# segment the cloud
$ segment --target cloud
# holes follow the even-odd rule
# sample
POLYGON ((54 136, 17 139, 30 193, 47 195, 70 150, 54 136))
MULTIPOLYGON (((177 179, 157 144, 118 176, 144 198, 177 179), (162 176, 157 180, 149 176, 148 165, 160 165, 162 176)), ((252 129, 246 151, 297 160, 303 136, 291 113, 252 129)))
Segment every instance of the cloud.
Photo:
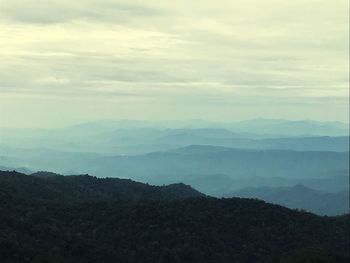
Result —
POLYGON ((3 18, 17 22, 39 24, 44 24, 65 23, 77 20, 107 21, 117 22, 129 18, 132 16, 151 16, 158 15, 161 13, 157 9, 151 8, 141 4, 131 4, 127 1, 99 0, 85 0, 77 2, 65 0, 53 0, 49 1, 41 0, 12 0, 14 1, 0 0, 1 10, 1 14, 3 18))
MULTIPOLYGON (((156 110, 163 112, 165 102, 174 106, 187 104, 188 114, 194 117, 199 112, 190 105, 195 105, 209 111, 216 107, 223 113, 230 105, 244 117, 253 113, 241 105, 256 105, 256 114, 265 114, 286 117, 294 114, 275 108, 276 103, 290 108, 301 102, 305 111, 308 101, 313 118, 323 118, 323 112, 334 105, 333 100, 344 103, 348 98, 348 2, 344 0, 334 2, 326 0, 295 0, 291 1, 267 0, 244 0, 215 2, 211 1, 146 1, 86 0, 82 1, 54 0, 0 0, 0 60, 7 63, 0 63, 0 104, 12 96, 30 101, 32 97, 65 100, 79 99, 86 100, 94 99, 94 103, 102 105, 106 100, 120 102, 134 100, 139 102, 138 108, 147 107, 152 100, 153 114, 156 110), (312 105, 320 105, 318 113, 312 105)), ((349 116, 344 112, 339 112, 331 118, 346 120, 349 116)), ((7 102, 8 108, 20 106, 14 102, 11 107, 7 102)))

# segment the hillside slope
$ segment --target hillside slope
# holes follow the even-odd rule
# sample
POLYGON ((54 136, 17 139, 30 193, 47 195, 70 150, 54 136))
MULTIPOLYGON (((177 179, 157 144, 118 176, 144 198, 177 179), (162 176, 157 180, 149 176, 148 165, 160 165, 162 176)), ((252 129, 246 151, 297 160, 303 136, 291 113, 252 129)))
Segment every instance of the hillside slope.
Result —
POLYGON ((176 184, 164 186, 153 186, 136 182, 128 179, 108 178, 104 179, 86 175, 68 176, 64 176, 52 173, 44 172, 39 172, 29 176, 16 172, 0 171, 0 188, 4 193, 28 200, 42 201, 89 202, 114 201, 126 200, 131 201, 156 200, 169 200, 192 197, 199 197, 204 195, 187 185, 181 184, 176 184))
MULTIPOLYGON (((346 258, 349 254, 349 216, 321 217, 308 213, 297 211, 255 200, 238 198, 220 199, 206 197, 171 199, 159 199, 158 190, 156 200, 145 194, 150 186, 139 184, 134 188, 128 186, 135 183, 128 181, 124 186, 123 198, 115 202, 97 200, 91 201, 91 191, 96 192, 101 189, 108 189, 98 184, 118 185, 120 181, 108 181, 85 176, 63 177, 50 174, 45 175, 27 176, 16 173, 6 172, 0 175, 0 262, 23 263, 36 263, 45 262, 60 263, 159 262, 244 262, 248 263, 274 261, 288 257, 292 257, 302 249, 320 249, 326 258, 331 257, 331 261, 317 261, 321 262, 346 262, 346 258), (72 189, 80 189, 73 194, 79 193, 81 202, 73 202, 65 196, 72 196, 72 189), (29 194, 28 189, 38 191, 44 188, 43 192, 29 194), (57 187, 51 180, 59 182, 57 187), (61 189, 58 195, 55 189, 61 189), (63 183, 67 179, 69 184, 63 183)), ((178 186, 171 186, 170 192, 176 190, 178 186)), ((151 188, 152 191, 165 188, 151 188)), ((169 194, 169 186, 164 191, 169 194)), ((108 193, 115 193, 109 189, 108 193)))

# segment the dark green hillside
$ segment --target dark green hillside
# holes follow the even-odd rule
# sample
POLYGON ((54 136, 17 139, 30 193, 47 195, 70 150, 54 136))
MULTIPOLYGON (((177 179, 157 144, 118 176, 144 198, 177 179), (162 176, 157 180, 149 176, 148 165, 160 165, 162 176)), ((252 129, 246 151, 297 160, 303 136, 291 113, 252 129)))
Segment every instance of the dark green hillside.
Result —
POLYGON ((287 253, 274 258, 268 263, 348 263, 349 258, 339 256, 331 251, 326 249, 322 249, 315 247, 308 248, 303 248, 290 251, 287 253))
POLYGON ((156 187, 119 179, 99 179, 89 176, 63 176, 40 173, 40 179, 36 176, 28 176, 14 172, 1 172, 0 180, 0 262, 13 263, 65 262, 78 263, 141 262, 263 262, 293 257, 292 251, 304 248, 316 248, 325 253, 325 258, 331 258, 339 261, 314 261, 318 262, 339 262, 349 255, 349 217, 321 217, 311 214, 297 211, 255 200, 235 198, 229 199, 220 199, 205 197, 189 187, 181 184, 162 187, 156 187), (200 196, 196 198, 183 198, 191 196, 200 196))
POLYGON ((39 172, 29 176, 15 172, 8 172, 0 171, 0 189, 4 192, 28 200, 83 202, 119 201, 120 200, 136 201, 141 200, 169 200, 182 198, 205 196, 189 186, 182 184, 177 184, 165 186, 153 186, 136 182, 128 179, 108 178, 104 179, 86 175, 68 176, 64 176, 48 172, 39 172))

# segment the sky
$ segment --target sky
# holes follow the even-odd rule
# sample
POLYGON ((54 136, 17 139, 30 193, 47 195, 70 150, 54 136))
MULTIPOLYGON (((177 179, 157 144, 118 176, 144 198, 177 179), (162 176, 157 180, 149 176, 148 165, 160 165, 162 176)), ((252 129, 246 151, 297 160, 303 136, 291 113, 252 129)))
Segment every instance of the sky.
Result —
POLYGON ((187 119, 203 119, 221 121, 231 121, 255 118, 311 119, 323 121, 349 121, 349 60, 348 0, 218 0, 135 1, 103 0, 0 0, 0 127, 59 127, 80 122, 102 119, 176 120, 187 119))

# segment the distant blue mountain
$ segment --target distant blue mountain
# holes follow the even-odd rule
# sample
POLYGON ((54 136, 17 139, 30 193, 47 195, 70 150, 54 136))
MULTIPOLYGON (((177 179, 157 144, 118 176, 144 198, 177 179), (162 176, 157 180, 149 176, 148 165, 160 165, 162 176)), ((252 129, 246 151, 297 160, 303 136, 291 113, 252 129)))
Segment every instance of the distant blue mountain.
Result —
POLYGON ((316 190, 300 185, 296 185, 291 187, 269 187, 245 188, 226 195, 228 197, 234 197, 257 198, 268 202, 282 205, 291 208, 303 209, 320 215, 330 215, 328 216, 339 215, 349 213, 349 189, 336 193, 330 193, 316 190))

